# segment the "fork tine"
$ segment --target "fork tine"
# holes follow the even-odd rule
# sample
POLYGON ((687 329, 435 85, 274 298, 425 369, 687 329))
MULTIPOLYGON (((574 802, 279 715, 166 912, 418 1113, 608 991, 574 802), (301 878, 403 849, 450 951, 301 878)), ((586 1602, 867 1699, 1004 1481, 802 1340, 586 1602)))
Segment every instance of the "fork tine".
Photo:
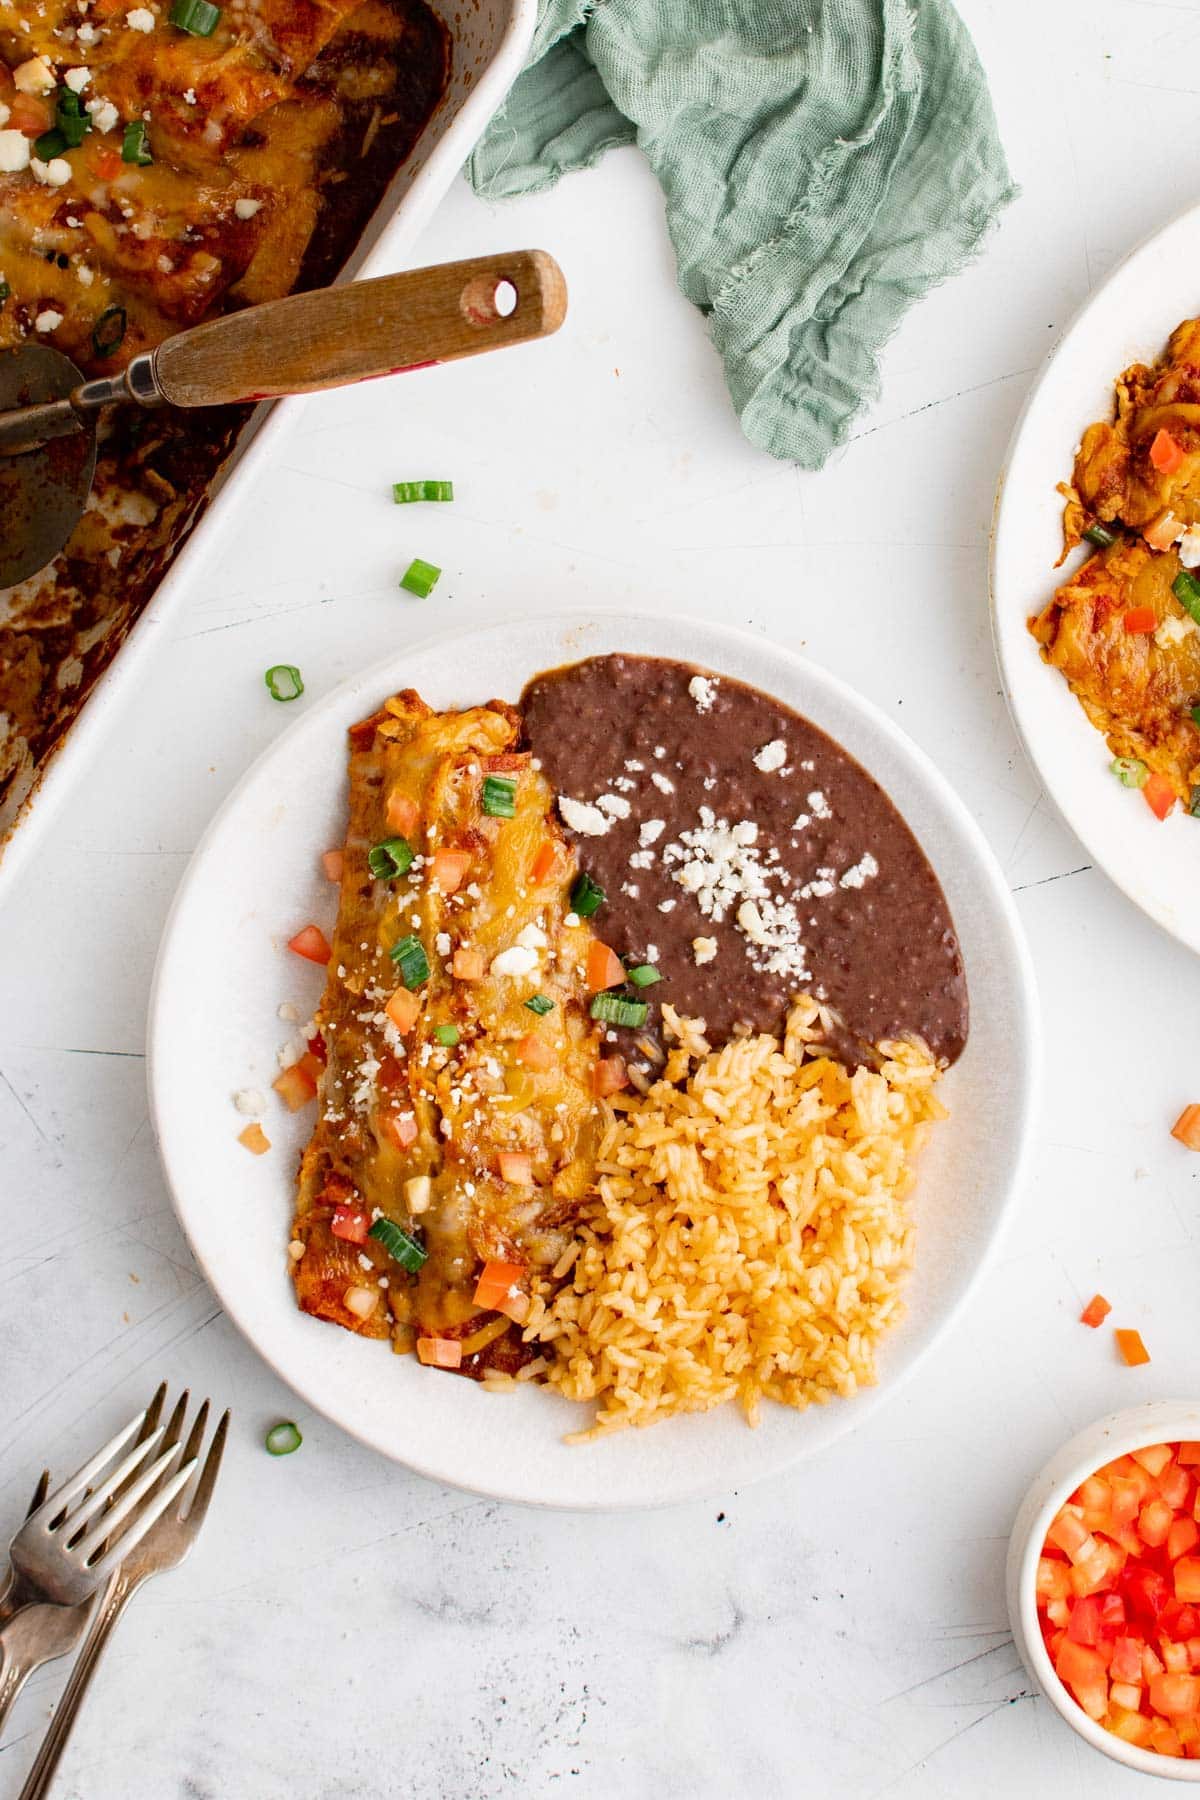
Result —
MULTIPOLYGON (((195 1467, 194 1461, 188 1461, 174 1474, 136 1517, 122 1538, 89 1567, 89 1573, 95 1575, 101 1584, 106 1581, 114 1569, 133 1551, 190 1479, 195 1467)), ((110 1534, 111 1528, 105 1521, 105 1531, 110 1534)))
POLYGON ((187 1524, 195 1530, 199 1529, 204 1519, 218 1475, 230 1420, 230 1414, 227 1409, 220 1419, 192 1497, 187 1516, 187 1524))
POLYGON ((49 1470, 44 1469, 35 1488, 32 1498, 28 1507, 26 1517, 29 1517, 39 1509, 46 1499, 50 1477, 49 1470))
POLYGON ((88 1487, 94 1476, 107 1466, 143 1426, 147 1415, 143 1411, 132 1420, 112 1439, 44 1502, 38 1513, 53 1509, 52 1515, 64 1510, 71 1500, 88 1487))
POLYGON ((105 1540, 113 1538, 124 1521, 170 1469, 176 1457, 175 1446, 161 1451, 151 1464, 130 1483, 115 1501, 92 1522, 86 1532, 76 1536, 71 1543, 70 1549, 86 1566, 105 1540))
POLYGON ((206 1397, 200 1408, 187 1441, 184 1452, 185 1459, 194 1459, 198 1457, 207 1422, 210 1402, 206 1397))
POLYGON ((78 1510, 68 1516, 65 1527, 69 1534, 70 1541, 76 1541, 92 1518, 114 1499, 157 1444, 163 1433, 160 1426, 134 1446, 110 1477, 100 1484, 87 1496, 78 1510))
POLYGON ((167 1384, 164 1380, 159 1385, 146 1412, 143 1430, 146 1436, 158 1426, 167 1392, 167 1384))
POLYGON ((178 1447, 190 1399, 189 1391, 185 1389, 176 1404, 166 1427, 162 1447, 174 1449, 178 1447))

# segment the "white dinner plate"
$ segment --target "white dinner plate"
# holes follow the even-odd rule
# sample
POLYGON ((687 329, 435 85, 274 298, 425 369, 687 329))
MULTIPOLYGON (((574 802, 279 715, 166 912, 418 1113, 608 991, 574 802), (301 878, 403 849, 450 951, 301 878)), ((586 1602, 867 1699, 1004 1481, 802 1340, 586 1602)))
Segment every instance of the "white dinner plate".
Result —
POLYGON ((733 1488, 813 1453, 867 1417, 933 1347, 964 1301, 997 1237, 1021 1170, 1038 1079, 1039 1035, 1033 978, 1017 918, 999 868, 968 811, 929 761, 881 714, 821 669, 757 639, 697 621, 595 613, 514 622, 428 641, 358 675, 303 715, 250 770, 215 818, 186 873, 165 931, 150 1004, 149 1071, 152 1117, 179 1217, 210 1283, 234 1322, 304 1400, 364 1442, 431 1477, 508 1500, 589 1508, 659 1504, 733 1488), (773 694, 835 737, 886 788, 918 837, 943 884, 960 936, 972 1005, 970 1043, 941 1089, 952 1116, 938 1127, 919 1167, 917 1264, 908 1284, 908 1316, 886 1342, 876 1389, 800 1413, 768 1403, 756 1431, 731 1407, 568 1447, 563 1434, 586 1423, 588 1412, 541 1388, 494 1394, 299 1313, 286 1270, 294 1171, 312 1119, 274 1107, 266 1123, 272 1153, 254 1159, 238 1143, 232 1093, 248 1085, 268 1090, 287 1028, 276 1015, 282 1000, 314 1008, 323 976, 286 951, 286 941, 306 920, 333 921, 334 893, 319 871, 319 852, 343 840, 346 799, 346 728, 399 688, 413 686, 438 708, 518 695, 531 675, 587 654, 617 651, 688 658, 773 694))
POLYGON ((1200 207, 1194 207, 1146 241, 1120 264, 1084 305, 1034 384, 1015 429, 1000 480, 992 537, 991 580, 993 631, 1008 703, 1021 738, 1047 790, 1095 862, 1145 913, 1194 950, 1200 951, 1200 911, 1195 901, 1200 829, 1181 807, 1160 823, 1135 792, 1123 788, 1110 772, 1111 753, 1058 671, 1044 664, 1026 625, 1087 550, 1076 551, 1062 569, 1054 568, 1062 548, 1062 500, 1055 485, 1070 478, 1076 448, 1087 425, 1112 414, 1115 378, 1130 362, 1157 360, 1175 326, 1200 310, 1200 207))

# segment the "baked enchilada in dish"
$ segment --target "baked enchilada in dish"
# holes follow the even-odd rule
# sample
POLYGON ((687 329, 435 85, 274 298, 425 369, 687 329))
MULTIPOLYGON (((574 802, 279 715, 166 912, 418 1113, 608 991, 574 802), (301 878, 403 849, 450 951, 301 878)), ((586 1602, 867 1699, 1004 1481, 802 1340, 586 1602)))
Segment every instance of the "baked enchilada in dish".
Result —
MULTIPOLYGON (((423 0, 132 0, 0 0, 0 350, 36 341, 64 351, 88 375, 115 373, 131 356, 205 317, 330 282, 346 259, 445 88, 449 63, 448 35, 423 0)), ((109 417, 88 509, 64 551, 47 570, 0 596, 0 843, 50 755, 145 605, 203 506, 250 408, 185 413, 118 411, 109 417)))
MULTIPOLYGON (((952 920, 935 873, 886 794, 837 744, 765 694, 678 662, 610 655, 536 677, 516 707, 500 701, 439 714, 405 691, 350 731, 346 838, 322 857, 339 894, 336 924, 307 923, 287 947, 325 970, 324 991, 274 1086, 293 1111, 317 1105, 317 1121, 301 1158, 289 1247, 290 1276, 303 1311, 496 1389, 536 1380, 596 1406, 594 1433, 739 1399, 752 1420, 763 1396, 799 1407, 874 1381, 874 1346, 897 1317, 914 1241, 908 1202, 918 1150, 942 1110, 934 1088, 968 1037, 967 988, 952 920)), ((262 1155, 271 1145, 257 1120, 241 1140, 262 1155)))

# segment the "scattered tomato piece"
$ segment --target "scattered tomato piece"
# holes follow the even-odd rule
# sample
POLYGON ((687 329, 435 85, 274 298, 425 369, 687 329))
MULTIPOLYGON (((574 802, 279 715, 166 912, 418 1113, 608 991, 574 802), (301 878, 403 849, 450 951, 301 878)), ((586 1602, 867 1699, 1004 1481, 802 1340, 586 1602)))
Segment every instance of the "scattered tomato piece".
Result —
MULTIPOLYGON (((1182 1111, 1171 1130, 1171 1135, 1179 1141, 1187 1148, 1194 1151, 1200 1151, 1200 1104, 1189 1104, 1182 1111)), ((1200 1462, 1200 1446, 1197 1446, 1197 1455, 1196 1460, 1200 1462)))
POLYGON ((1131 635, 1144 635, 1152 633, 1156 630, 1158 621, 1153 607, 1143 606, 1126 611, 1123 617, 1124 633, 1131 635))
POLYGON ((396 989, 385 1004, 384 1011, 401 1035, 407 1035, 414 1027, 420 1014, 421 1005, 418 993, 402 987, 396 989))
POLYGON ((520 1186, 531 1186, 533 1181, 532 1172, 532 1158, 528 1153, 500 1152, 497 1159, 501 1178, 508 1183, 520 1186))
POLYGON ((1173 474, 1184 462, 1184 453, 1180 445, 1168 431, 1160 428, 1151 443, 1149 451, 1149 458, 1155 470, 1162 474, 1173 474))
POLYGON ((340 848, 324 852, 321 859, 326 878, 333 883, 341 883, 344 863, 344 852, 340 848))
POLYGON ((455 951, 452 960, 452 971, 455 978, 464 981, 482 980, 485 972, 484 958, 481 952, 472 949, 460 948, 455 951))
POLYGON ((414 1143, 418 1135, 418 1128, 414 1114, 396 1114, 388 1112, 378 1115, 380 1131, 398 1151, 404 1151, 414 1143))
POLYGON ((623 1090, 629 1085, 625 1059, 618 1054, 599 1059, 592 1072, 592 1091, 598 1097, 604 1097, 623 1090))
POLYGON ((614 987, 625 980, 625 970, 620 960, 609 947, 597 940, 593 940, 589 945, 586 975, 586 984, 589 991, 595 993, 614 987))
POLYGON ((536 1032, 529 1032, 513 1045, 513 1052, 515 1060, 527 1069, 536 1072, 546 1072, 556 1067, 557 1055, 551 1042, 536 1032))
POLYGON ((1176 796, 1173 785, 1165 775, 1155 772, 1149 775, 1141 790, 1143 796, 1155 816, 1161 821, 1167 817, 1175 804, 1176 796))
POLYGON ((556 870, 558 861, 558 853, 556 845, 549 840, 541 845, 530 866, 528 879, 532 886, 539 887, 547 883, 556 870))
POLYGON ((1130 1366, 1138 1366, 1149 1363, 1151 1359, 1139 1332, 1135 1330, 1116 1328, 1115 1333, 1118 1348, 1125 1363, 1130 1366))
POLYGON ((311 1072, 303 1066, 306 1058, 282 1071, 272 1085, 290 1112, 296 1112, 314 1099, 317 1092, 317 1081, 311 1072))
POLYGON ((323 965, 328 963, 332 954, 330 946, 323 932, 315 925, 309 924, 288 941, 288 948, 302 958, 323 965))
POLYGON ((339 1204, 334 1207, 330 1228, 333 1235, 348 1242, 358 1244, 365 1243, 369 1230, 369 1222, 365 1212, 360 1207, 343 1204, 339 1204))
POLYGON ((472 858, 470 852, 461 850, 443 849, 435 852, 431 860, 431 880, 440 892, 448 895, 457 891, 470 869, 472 858))
POLYGON ((462 1362, 462 1346, 460 1341, 455 1339, 433 1338, 424 1337, 417 1339, 416 1348, 420 1362, 427 1365, 449 1369, 458 1369, 462 1362))
POLYGON ((256 1121, 247 1126, 238 1136, 238 1142, 248 1149, 252 1154, 261 1155, 267 1152, 271 1146, 261 1125, 256 1121))
POLYGON ((474 1304, 485 1310, 500 1310, 500 1303, 513 1297, 512 1290, 517 1289, 525 1272, 524 1264, 501 1261, 487 1261, 484 1266, 479 1277, 473 1297, 474 1304))
POLYGON ((1110 1303, 1101 1294, 1095 1294, 1084 1309, 1080 1316, 1082 1323, 1094 1328, 1098 1327, 1112 1310, 1110 1303))
POLYGON ((414 835, 419 819, 419 810, 415 801, 407 795, 394 791, 388 798, 385 815, 388 829, 409 839, 414 835))

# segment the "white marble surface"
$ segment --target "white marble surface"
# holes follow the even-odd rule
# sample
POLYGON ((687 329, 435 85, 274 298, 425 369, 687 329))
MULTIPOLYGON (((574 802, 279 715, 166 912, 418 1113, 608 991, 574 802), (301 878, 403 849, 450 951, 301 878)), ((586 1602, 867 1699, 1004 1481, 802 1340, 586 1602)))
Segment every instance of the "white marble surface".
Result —
MULTIPOLYGON (((271 1800, 412 1794, 427 1800, 530 1796, 1134 1796, 1143 1786, 1082 1746, 1031 1691, 1008 1639, 1001 1588, 1005 1533, 1024 1483, 1056 1443, 1091 1416, 1140 1398, 1196 1394, 1197 1162, 1166 1136, 1176 1109, 1200 1092, 1195 964, 1119 897, 1059 823, 1017 746, 998 691, 985 607, 986 540, 996 469, 1029 377, 1081 299, 1127 247, 1194 197, 1200 7, 1154 0, 965 0, 1023 195, 970 271, 914 311, 887 353, 884 399, 820 477, 771 463, 741 442, 701 323, 676 293, 657 192, 633 150, 534 202, 488 210, 457 185, 419 249, 427 261, 532 241, 559 255, 573 289, 569 325, 553 344, 311 402, 290 434, 37 860, 9 898, 0 943, 0 1097, 5 1255, 0 1284, 0 1528, 12 1529, 43 1460, 61 1471, 138 1405, 161 1373, 234 1406, 236 1427, 206 1536, 190 1565, 143 1592, 114 1641, 59 1777, 63 1800, 271 1800), (146 1124, 142 1026, 156 941, 174 886, 215 802, 289 717, 263 695, 263 666, 295 660, 315 696, 410 632, 564 604, 628 603, 730 619, 811 654, 870 694, 934 755, 978 814, 1017 894, 1042 983, 1050 1076, 1033 1170, 1006 1250, 942 1355, 864 1429, 789 1477, 671 1513, 582 1519, 501 1507, 425 1484, 301 1413, 304 1451, 277 1463, 261 1450, 262 1430, 294 1402, 222 1318, 177 1229, 146 1124), (1096 1287, 1148 1338, 1153 1365, 1128 1372, 1075 1315, 1096 1287), (383 498, 392 477, 448 472, 461 496, 453 508, 404 515, 383 498), (396 575, 413 553, 446 566, 436 599, 423 607, 397 594, 396 575)), ((51 1665, 25 1691, 0 1752, 0 1796, 14 1796, 65 1676, 51 1665)))

